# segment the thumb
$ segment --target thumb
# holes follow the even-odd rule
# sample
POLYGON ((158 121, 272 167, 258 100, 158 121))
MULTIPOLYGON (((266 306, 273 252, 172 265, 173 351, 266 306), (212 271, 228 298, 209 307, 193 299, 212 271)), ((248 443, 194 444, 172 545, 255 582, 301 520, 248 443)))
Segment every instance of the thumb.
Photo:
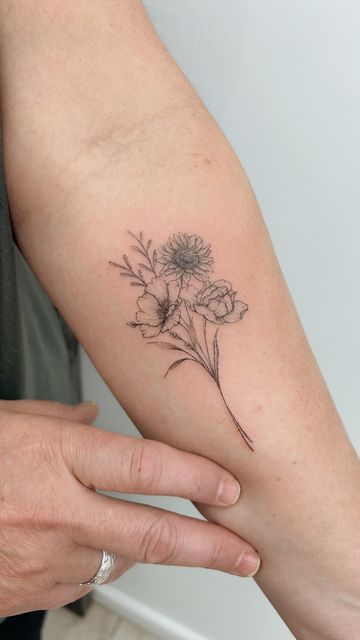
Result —
POLYGON ((85 402, 73 405, 65 404, 53 401, 33 400, 22 399, 24 400, 0 400, 0 410, 9 411, 13 411, 19 413, 33 414, 50 416, 87 424, 91 424, 97 416, 99 409, 96 402, 85 402))

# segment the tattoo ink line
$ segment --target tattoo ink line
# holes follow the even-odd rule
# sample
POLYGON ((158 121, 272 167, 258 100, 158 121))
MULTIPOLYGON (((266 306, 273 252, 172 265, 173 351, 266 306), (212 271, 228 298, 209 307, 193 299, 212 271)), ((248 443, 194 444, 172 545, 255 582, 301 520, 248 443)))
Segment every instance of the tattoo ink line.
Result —
POLYGON ((127 324, 132 327, 139 328, 144 338, 151 344, 163 349, 181 352, 184 356, 174 361, 164 374, 164 378, 174 369, 189 360, 200 365, 214 381, 228 413, 246 445, 250 450, 254 452, 253 441, 240 424, 232 412, 224 396, 219 380, 219 355, 218 332, 222 325, 236 322, 242 319, 248 308, 247 304, 237 299, 231 283, 225 280, 210 281, 210 274, 213 270, 214 259, 211 254, 211 245, 206 245, 200 236, 183 233, 174 234, 167 242, 158 249, 154 249, 152 240, 145 241, 142 231, 138 235, 128 232, 135 242, 131 247, 132 251, 140 256, 140 262, 134 267, 125 253, 121 264, 109 260, 109 264, 119 269, 121 276, 129 278, 131 286, 142 287, 143 293, 138 297, 136 319, 127 324), (218 325, 212 340, 212 357, 210 353, 208 323, 218 325), (200 337, 197 333, 195 318, 201 317, 200 337), (152 340, 165 334, 173 341, 152 340), (150 280, 146 279, 145 272, 150 280), (182 329, 184 336, 180 334, 182 329))

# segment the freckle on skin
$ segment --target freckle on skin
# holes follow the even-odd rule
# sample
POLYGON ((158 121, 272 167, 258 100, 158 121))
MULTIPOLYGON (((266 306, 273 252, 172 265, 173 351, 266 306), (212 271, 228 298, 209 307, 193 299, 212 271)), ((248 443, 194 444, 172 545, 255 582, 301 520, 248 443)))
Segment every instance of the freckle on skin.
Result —
POLYGON ((279 481, 280 481, 281 478, 278 476, 276 476, 276 480, 279 481))
POLYGON ((293 465, 296 465, 297 463, 296 459, 295 461, 294 459, 292 462, 293 465))
POLYGON ((211 162, 208 158, 204 158, 204 162, 209 165, 211 164, 211 162))

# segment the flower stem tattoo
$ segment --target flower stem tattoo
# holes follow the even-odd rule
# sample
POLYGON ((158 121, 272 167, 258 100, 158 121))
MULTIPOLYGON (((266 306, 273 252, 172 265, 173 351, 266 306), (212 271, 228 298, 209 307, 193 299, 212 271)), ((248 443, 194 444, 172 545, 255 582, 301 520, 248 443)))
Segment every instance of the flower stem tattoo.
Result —
POLYGON ((145 241, 142 231, 138 235, 128 232, 134 242, 131 248, 136 255, 136 266, 124 254, 122 263, 108 261, 110 265, 119 268, 121 276, 129 278, 129 285, 143 288, 137 302, 136 319, 127 324, 134 328, 139 328, 143 336, 150 344, 162 349, 181 352, 181 356, 172 363, 164 374, 164 378, 177 367, 187 361, 200 365, 216 384, 223 402, 234 424, 248 448, 253 451, 252 440, 235 417, 226 401, 220 384, 219 371, 219 354, 218 331, 223 325, 236 322, 242 319, 248 308, 247 304, 237 299, 231 283, 225 280, 210 280, 210 274, 213 270, 214 259, 211 254, 211 246, 205 244, 203 239, 196 234, 176 233, 160 248, 153 249, 152 239, 145 241), (158 340, 159 336, 168 340, 158 340))

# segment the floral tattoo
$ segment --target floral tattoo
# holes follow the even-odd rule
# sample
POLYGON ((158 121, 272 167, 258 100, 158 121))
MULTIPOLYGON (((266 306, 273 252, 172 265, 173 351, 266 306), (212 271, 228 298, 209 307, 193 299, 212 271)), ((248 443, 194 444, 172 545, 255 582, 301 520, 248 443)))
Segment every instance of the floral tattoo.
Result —
POLYGON ((196 234, 176 233, 160 248, 154 249, 152 240, 145 241, 142 231, 138 236, 129 232, 134 241, 131 248, 137 255, 137 264, 134 268, 127 255, 123 255, 123 263, 109 262, 109 264, 120 269, 120 275, 129 278, 130 285, 142 288, 142 292, 137 301, 136 319, 127 324, 132 327, 140 329, 143 336, 149 343, 165 350, 182 352, 181 357, 175 360, 167 370, 164 376, 185 362, 190 361, 200 365, 214 381, 232 421, 249 449, 253 451, 252 440, 239 423, 231 411, 222 392, 219 376, 219 356, 218 333, 221 326, 241 320, 248 309, 248 305, 237 298, 230 282, 223 280, 212 280, 210 275, 213 270, 214 259, 211 254, 211 246, 205 244, 203 239, 196 234), (167 341, 156 339, 165 337, 167 341))

